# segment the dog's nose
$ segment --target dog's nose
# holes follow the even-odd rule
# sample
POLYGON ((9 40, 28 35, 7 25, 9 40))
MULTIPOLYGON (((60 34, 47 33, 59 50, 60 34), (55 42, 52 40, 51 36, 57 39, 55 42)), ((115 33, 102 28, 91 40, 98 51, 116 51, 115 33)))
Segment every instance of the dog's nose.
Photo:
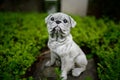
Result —
POLYGON ((57 19, 56 23, 59 24, 62 22, 58 20, 57 19))

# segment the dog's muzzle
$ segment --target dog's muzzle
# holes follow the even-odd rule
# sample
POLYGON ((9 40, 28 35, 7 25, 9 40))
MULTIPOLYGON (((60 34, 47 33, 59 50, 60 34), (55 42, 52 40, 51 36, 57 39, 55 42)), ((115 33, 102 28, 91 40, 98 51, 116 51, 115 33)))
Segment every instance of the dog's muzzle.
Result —
POLYGON ((57 27, 54 27, 52 31, 55 33, 57 33, 62 31, 60 27, 56 26, 57 27))

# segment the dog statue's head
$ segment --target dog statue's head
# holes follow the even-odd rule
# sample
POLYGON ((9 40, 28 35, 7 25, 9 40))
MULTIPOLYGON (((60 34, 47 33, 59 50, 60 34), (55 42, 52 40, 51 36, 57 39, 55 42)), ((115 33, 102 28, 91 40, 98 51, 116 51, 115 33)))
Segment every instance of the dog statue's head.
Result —
POLYGON ((73 19, 74 18, 72 18, 66 14, 62 13, 56 13, 48 15, 45 19, 45 21, 47 24, 48 31, 51 37, 53 38, 57 36, 58 37, 62 36, 61 37, 61 38, 66 36, 70 34, 70 29, 73 27, 75 27, 76 23, 73 19))

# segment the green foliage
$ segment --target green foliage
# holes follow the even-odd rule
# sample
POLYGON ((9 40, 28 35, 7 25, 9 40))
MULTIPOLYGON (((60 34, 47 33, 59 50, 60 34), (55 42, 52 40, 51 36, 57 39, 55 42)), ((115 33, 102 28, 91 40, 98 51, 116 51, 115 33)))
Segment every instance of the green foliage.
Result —
POLYGON ((109 27, 103 37, 101 38, 100 42, 100 46, 97 47, 96 54, 97 54, 99 59, 98 68, 97 68, 99 76, 101 80, 119 80, 120 78, 120 56, 119 51, 120 53, 120 40, 119 42, 120 36, 120 32, 119 34, 120 29, 120 25, 115 25, 113 22, 108 24, 109 27))
MULTIPOLYGON (((0 13, 0 65, 0 79, 5 80, 16 80, 21 79, 21 76, 25 74, 26 69, 30 67, 33 62, 35 61, 35 57, 40 54, 40 50, 45 47, 47 43, 48 37, 47 29, 45 24, 44 19, 47 15, 48 14, 28 13, 0 13)), ((78 45, 87 47, 90 51, 87 57, 90 58, 97 54, 98 58, 97 57, 98 64, 97 62, 98 67, 97 68, 99 79, 104 80, 118 80, 120 77, 119 78, 120 72, 120 57, 119 59, 120 53, 119 55, 120 49, 120 40, 119 42, 120 36, 120 24, 116 24, 112 21, 104 19, 101 19, 97 20, 93 17, 86 17, 82 18, 78 16, 72 16, 75 20, 77 23, 76 27, 72 29, 71 34, 72 32, 73 38, 78 45)), ((56 68, 55 71, 58 76, 60 73, 59 69, 56 68)), ((86 80, 91 80, 91 78, 87 76, 86 80)), ((30 77, 29 76, 28 80, 32 80, 34 78, 30 77)), ((24 77, 23 80, 27 80, 24 77)), ((58 77, 58 79, 60 79, 59 75, 58 77)))
POLYGON ((0 19, 0 65, 0 78, 4 80, 14 80, 19 79, 21 75, 25 74, 26 69, 31 66, 31 64, 35 61, 35 57, 39 54, 39 50, 46 46, 47 38, 48 37, 47 34, 46 28, 44 22, 44 17, 47 15, 43 14, 29 14, 11 13, 0 13, 1 18, 0 19))
POLYGON ((103 20, 101 19, 102 20, 97 20, 93 17, 84 17, 86 18, 75 17, 76 21, 77 21, 77 25, 76 28, 75 28, 72 30, 73 36, 78 44, 81 42, 82 45, 83 41, 85 43, 87 43, 94 40, 99 38, 99 37, 103 35, 104 31, 105 31, 107 26, 105 25, 103 20))
POLYGON ((80 46, 85 46, 91 49, 91 51, 90 55, 87 55, 88 58, 93 57, 95 55, 99 56, 98 57, 97 60, 98 64, 97 62, 98 68, 97 66, 98 75, 99 79, 102 80, 118 80, 120 79, 119 74, 120 76, 120 57, 119 59, 120 53, 119 55, 120 49, 120 40, 119 42, 120 36, 120 24, 116 24, 112 21, 104 19, 101 19, 97 20, 93 17, 87 17, 81 18, 77 16, 73 16, 76 20, 78 24, 77 24, 76 28, 74 28, 72 32, 74 40, 78 43, 76 44, 80 44, 80 46))
MULTIPOLYGON (((77 44, 78 44, 82 47, 83 46, 87 47, 92 51, 96 51, 94 50, 95 48, 96 47, 100 45, 95 44, 99 41, 100 37, 102 37, 107 29, 107 25, 105 23, 104 19, 101 19, 97 20, 93 17, 87 17, 81 18, 77 16, 73 16, 77 22, 77 24, 75 28, 74 27, 72 31, 73 37, 73 38, 77 44)), ((93 57, 93 55, 91 55, 92 54, 94 54, 90 52, 90 55, 89 54, 89 52, 87 56, 89 58, 93 57)))

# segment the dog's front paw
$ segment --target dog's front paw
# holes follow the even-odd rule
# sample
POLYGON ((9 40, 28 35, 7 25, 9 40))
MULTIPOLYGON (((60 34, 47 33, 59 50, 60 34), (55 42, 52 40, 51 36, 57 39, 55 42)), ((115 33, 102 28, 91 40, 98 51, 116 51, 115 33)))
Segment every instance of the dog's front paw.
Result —
POLYGON ((51 61, 47 61, 45 65, 46 67, 50 67, 51 65, 51 61))
POLYGON ((78 68, 76 68, 72 70, 72 75, 76 77, 78 77, 81 73, 80 69, 78 68))
POLYGON ((67 75, 62 73, 61 76, 61 80, 67 80, 67 75))
POLYGON ((61 80, 67 80, 67 76, 61 75, 61 80))

